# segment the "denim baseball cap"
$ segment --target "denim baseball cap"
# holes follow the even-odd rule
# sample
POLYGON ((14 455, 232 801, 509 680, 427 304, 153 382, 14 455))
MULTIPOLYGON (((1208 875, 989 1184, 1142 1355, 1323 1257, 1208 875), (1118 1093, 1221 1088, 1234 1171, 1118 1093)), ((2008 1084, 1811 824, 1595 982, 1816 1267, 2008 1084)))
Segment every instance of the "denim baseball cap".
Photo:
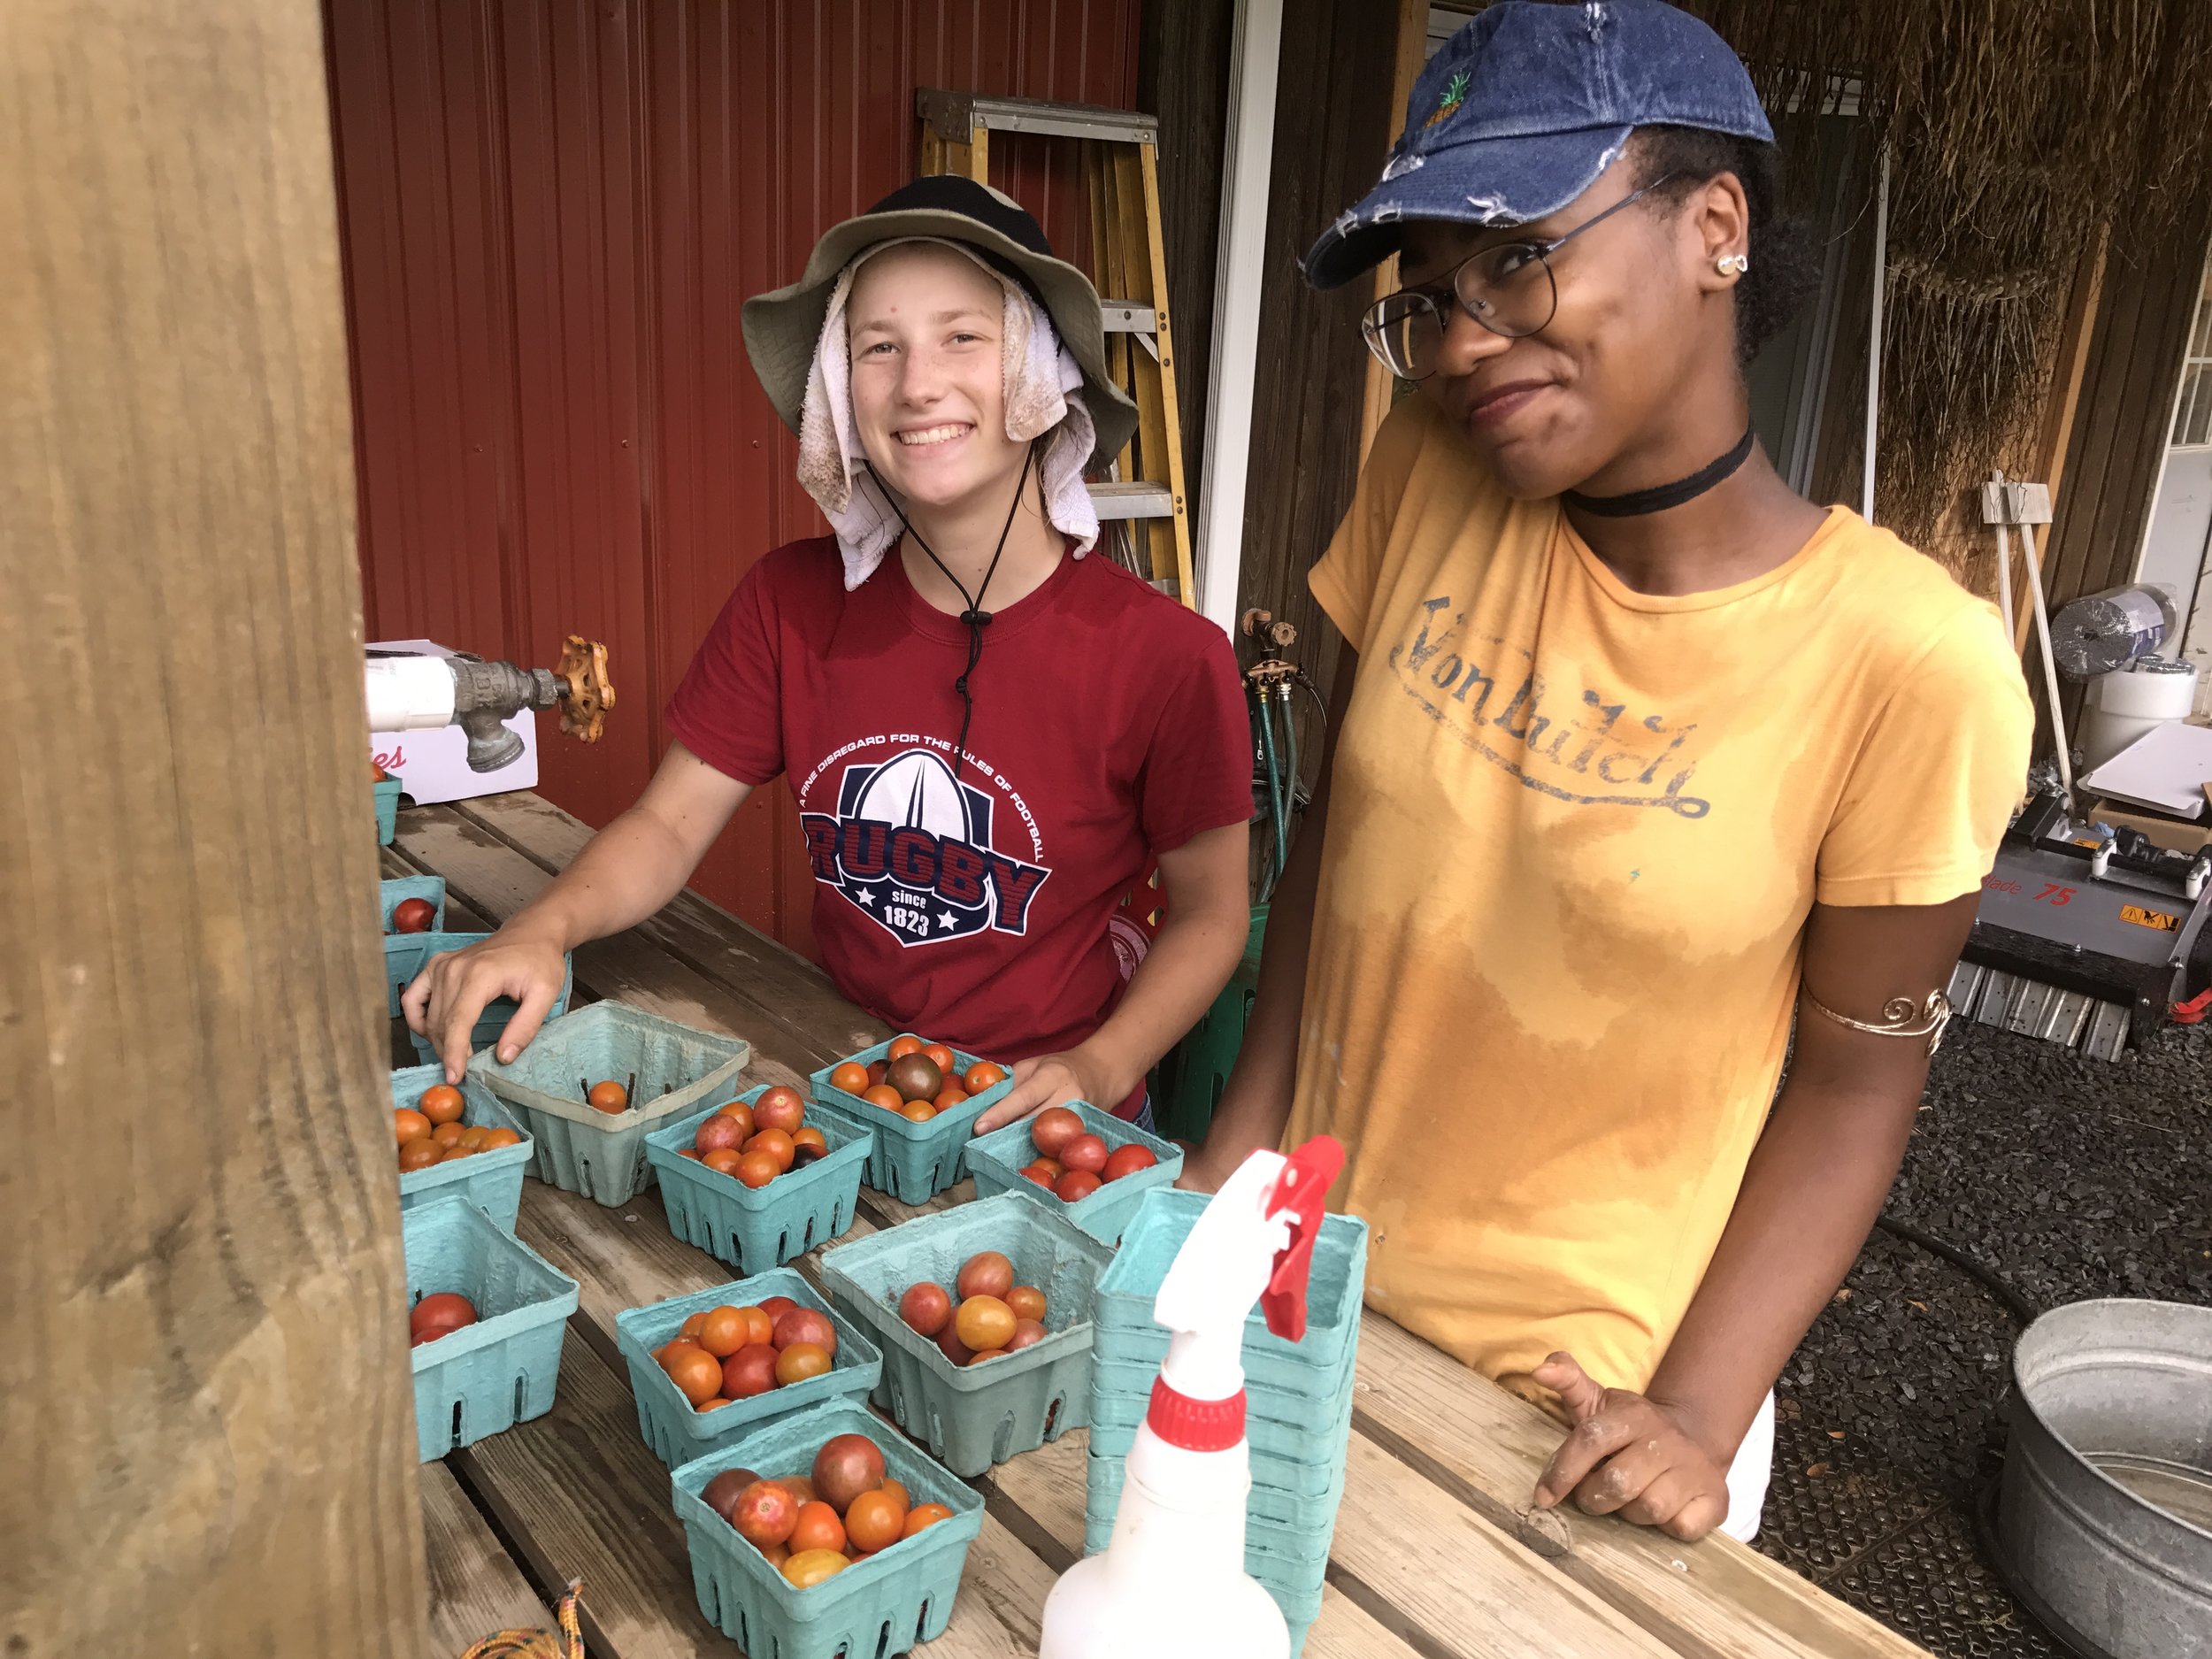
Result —
POLYGON ((1497 0, 1453 36, 1425 66, 1409 97, 1404 130, 1376 187, 1333 224, 1303 258, 1305 276, 1317 289, 1337 288, 1397 250, 1402 221, 1432 219, 1487 227, 1527 223, 1555 211, 1581 195, 1617 156, 1638 126, 1674 124, 1772 142, 1772 131, 1742 61, 1706 23, 1661 0, 1497 0))

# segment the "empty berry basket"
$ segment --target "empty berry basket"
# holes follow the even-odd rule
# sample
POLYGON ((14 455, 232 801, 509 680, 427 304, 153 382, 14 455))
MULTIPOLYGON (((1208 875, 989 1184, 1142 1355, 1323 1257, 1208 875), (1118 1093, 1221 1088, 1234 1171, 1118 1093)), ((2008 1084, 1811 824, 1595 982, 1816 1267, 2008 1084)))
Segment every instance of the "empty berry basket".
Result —
POLYGON ((886 1659, 945 1632, 970 1548, 981 1528, 983 1504, 979 1495, 855 1402, 832 1402, 775 1422, 672 1472, 673 1505, 685 1530, 702 1614, 755 1659, 886 1659), (865 1434, 883 1453, 887 1475, 904 1485, 915 1503, 937 1502, 952 1511, 950 1517, 854 1563, 824 1582, 800 1590, 699 1496, 716 1474, 741 1466, 771 1479, 809 1473, 821 1444, 848 1432, 865 1434))
POLYGON ((409 1307, 433 1292, 457 1292, 475 1306, 478 1321, 411 1349, 419 1459, 427 1462, 549 1410, 555 1398, 565 1323, 579 1304, 578 1285, 522 1243, 498 1229, 474 1204, 449 1196, 408 1211, 402 1217, 409 1307))
MULTIPOLYGON (((921 1203, 957 1182, 964 1172, 964 1153, 975 1121, 1011 1091, 1010 1067, 1006 1079, 922 1124, 833 1087, 829 1080, 839 1065, 849 1063, 865 1066, 888 1056, 889 1041, 872 1046, 811 1075, 812 1098, 822 1109, 875 1134, 875 1148, 869 1159, 865 1179, 868 1186, 908 1203, 921 1203)), ((955 1075, 964 1078, 973 1065, 983 1063, 977 1056, 954 1049, 955 1075)))
POLYGON ((1003 1194, 921 1217, 826 1253, 820 1260, 822 1283, 839 1309, 874 1332, 883 1350, 884 1381, 876 1396, 902 1427, 958 1475, 971 1478, 1088 1421, 1092 1296, 1110 1253, 1101 1242, 1027 1200, 1003 1194), (1031 1346, 976 1365, 956 1367, 933 1341, 908 1326, 896 1304, 910 1286, 926 1279, 952 1293, 959 1269, 971 1256, 990 1249, 1010 1258, 1017 1284, 1035 1286, 1047 1295, 1046 1337, 1031 1346))
POLYGON ((373 810, 379 845, 390 845, 396 838, 396 812, 403 785, 403 780, 396 776, 373 782, 373 810))
POLYGON ((1110 1245, 1117 1243, 1148 1191, 1171 1185, 1182 1169, 1183 1153, 1171 1142, 1086 1102, 1069 1102, 1089 1133, 1103 1139, 1110 1155, 1128 1145, 1141 1145, 1152 1152, 1157 1163, 1103 1185, 1087 1197, 1068 1202, 1020 1173, 1038 1156, 1030 1135, 1033 1119, 1010 1124, 966 1143, 966 1168, 976 1182, 978 1196, 1011 1191, 1064 1216, 1085 1232, 1110 1245))
MULTIPOLYGON (((431 956, 471 946, 493 936, 486 933, 436 933, 421 938, 422 958, 408 972, 405 979, 395 979, 393 995, 395 1011, 400 995, 431 956)), ((518 1010, 518 1004, 511 998, 500 997, 483 1009, 472 1030, 470 1044, 472 1053, 482 1050, 496 1040, 518 1010)), ((566 972, 561 990, 546 1018, 548 1025, 566 1011, 573 989, 572 958, 565 958, 566 972)), ((426 1037, 410 1031, 410 1040, 420 1061, 425 1064, 437 1061, 436 1050, 426 1037)))
POLYGON ((796 1270, 779 1268, 727 1285, 621 1311, 615 1317, 617 1341, 629 1369, 642 1437, 672 1470, 729 1445, 757 1425, 837 1398, 864 1399, 881 1380, 881 1356, 876 1346, 851 1320, 840 1315, 796 1270), (838 1337, 832 1371, 821 1376, 781 1386, 702 1413, 695 1409, 653 1356, 692 1315, 724 1306, 754 1306, 778 1295, 828 1316, 838 1337))
MULTIPOLYGON (((400 1200, 403 1211, 445 1196, 459 1195, 478 1207, 505 1233, 514 1233, 524 1173, 534 1152, 532 1141, 479 1079, 465 1076, 461 1087, 464 1102, 462 1125, 511 1129, 523 1135, 520 1143, 398 1174, 400 1200)), ((443 1083, 443 1069, 435 1064, 396 1070, 390 1074, 394 1108, 414 1106, 430 1087, 443 1083)))
POLYGON ((476 1053, 468 1065, 523 1121, 539 1147, 531 1172, 541 1180, 611 1206, 625 1203, 653 1178, 644 1148, 646 1133, 698 1107, 721 1104, 735 1095, 737 1077, 750 1057, 745 1040, 696 1029, 616 1002, 599 1002, 548 1025, 511 1065, 501 1065, 490 1050, 476 1053), (625 1085, 630 1103, 620 1112, 606 1113, 588 1103, 590 1087, 609 1079, 625 1085))
MULTIPOLYGON (((827 1115, 808 1117, 822 1132, 829 1151, 810 1164, 793 1167, 757 1189, 685 1156, 701 1123, 718 1110, 718 1102, 647 1133, 642 1147, 658 1179, 671 1232, 742 1272, 756 1273, 780 1265, 838 1236, 853 1225, 860 1179, 872 1142, 869 1134, 827 1115)), ((769 1086, 759 1086, 738 1097, 755 1104, 769 1086)))

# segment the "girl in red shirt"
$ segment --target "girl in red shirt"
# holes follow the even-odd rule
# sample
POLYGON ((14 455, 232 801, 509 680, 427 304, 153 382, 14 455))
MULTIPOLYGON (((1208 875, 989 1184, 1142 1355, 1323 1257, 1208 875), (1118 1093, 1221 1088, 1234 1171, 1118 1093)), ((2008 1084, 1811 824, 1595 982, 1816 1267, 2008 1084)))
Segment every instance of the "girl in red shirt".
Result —
POLYGON ((742 577, 667 708, 675 740, 647 791, 528 906, 479 947, 436 957, 404 996, 407 1016, 458 1080, 476 1016, 500 995, 521 1004, 497 1043, 503 1061, 527 1045, 562 983, 565 951, 641 921, 674 896, 749 791, 783 773, 795 794, 816 886, 813 920, 825 965, 844 994, 888 1024, 1015 1064, 1015 1090, 977 1125, 982 1132, 1050 1104, 1081 1098, 1146 1122, 1145 1074, 1209 1006, 1240 959, 1248 927, 1248 726, 1233 655, 1221 631, 1091 550, 1099 529, 1081 475, 1120 452, 1135 411, 1105 373, 1099 297, 1018 206, 977 182, 941 176, 917 181, 824 235, 799 283, 745 304, 748 351, 772 403, 801 437, 800 475, 833 532, 772 550, 742 577), (1110 933, 1119 899, 1154 858, 1169 893, 1162 929, 1129 976, 1110 933))

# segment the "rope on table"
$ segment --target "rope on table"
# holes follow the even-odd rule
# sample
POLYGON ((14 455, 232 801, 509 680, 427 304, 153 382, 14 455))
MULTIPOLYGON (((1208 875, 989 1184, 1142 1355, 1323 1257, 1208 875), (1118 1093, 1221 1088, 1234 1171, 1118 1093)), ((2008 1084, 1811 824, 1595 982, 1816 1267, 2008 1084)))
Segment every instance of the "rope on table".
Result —
POLYGON ((582 1581, 572 1579, 557 1608, 560 1634, 539 1630, 511 1629, 500 1631, 469 1647, 460 1659, 586 1659, 578 1611, 582 1581))

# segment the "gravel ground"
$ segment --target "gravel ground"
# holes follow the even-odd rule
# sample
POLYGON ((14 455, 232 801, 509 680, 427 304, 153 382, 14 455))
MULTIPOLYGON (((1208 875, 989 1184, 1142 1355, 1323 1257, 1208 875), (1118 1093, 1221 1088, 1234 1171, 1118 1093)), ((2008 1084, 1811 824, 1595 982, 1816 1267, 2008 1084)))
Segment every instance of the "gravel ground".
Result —
MULTIPOLYGON (((1971 1505, 1996 1467, 2003 1437, 1998 1410, 2017 1324, 2002 1302, 1954 1263, 1878 1231, 1792 1362, 1778 1388, 1778 1461, 1759 1547, 1947 1659, 2055 1659, 2063 1652, 2021 1610, 1975 1552, 1971 1505)), ((1888 1213, 1969 1252, 2035 1306, 2121 1294, 2212 1303, 2212 1027, 2173 1027, 2116 1063, 2093 1062, 2052 1043, 1955 1023, 1940 1053, 1888 1213)))

